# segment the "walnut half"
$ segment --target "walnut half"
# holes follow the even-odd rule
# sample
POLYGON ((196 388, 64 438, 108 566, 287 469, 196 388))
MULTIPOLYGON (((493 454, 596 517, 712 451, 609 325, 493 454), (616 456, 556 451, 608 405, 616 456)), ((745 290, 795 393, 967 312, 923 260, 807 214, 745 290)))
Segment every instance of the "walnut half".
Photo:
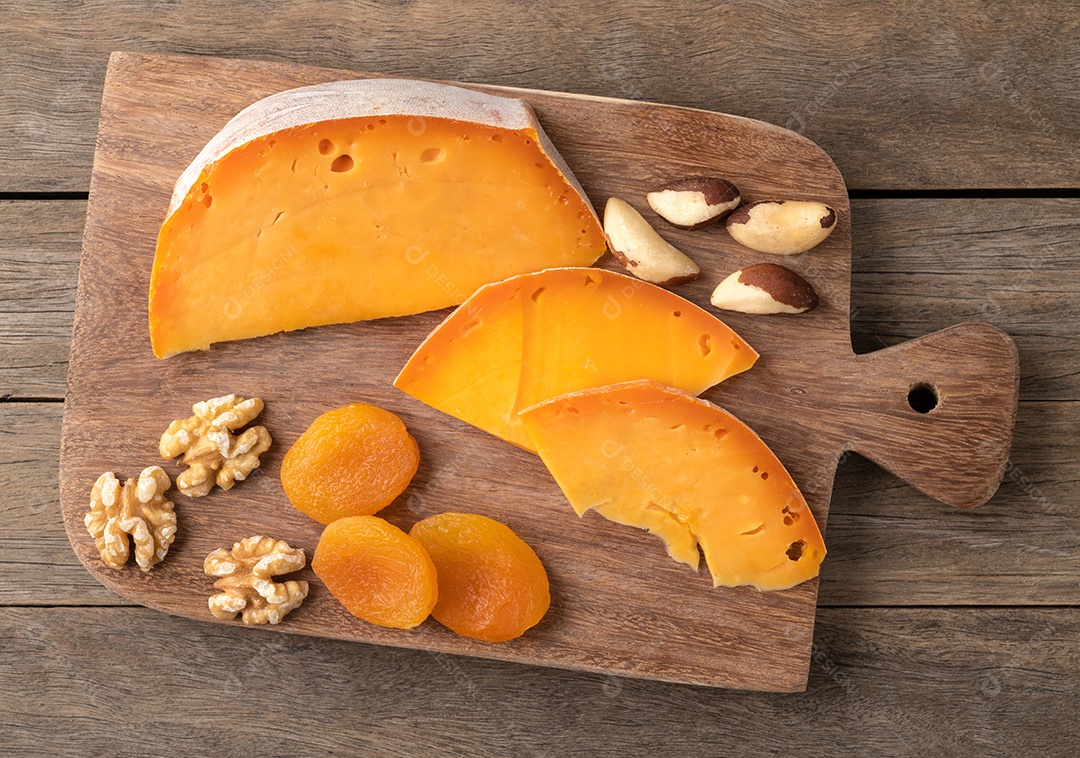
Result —
POLYGON ((209 598, 208 604, 211 613, 218 618, 229 621, 241 612, 244 624, 277 624, 291 611, 300 606, 308 594, 309 584, 305 581, 274 582, 273 577, 298 571, 306 565, 306 557, 303 549, 291 548, 286 541, 260 536, 253 536, 236 543, 231 550, 217 549, 205 558, 204 570, 207 575, 220 578, 213 585, 222 592, 209 598))
POLYGON ((238 435, 232 433, 254 420, 263 410, 263 402, 258 398, 243 399, 232 394, 197 403, 192 408, 194 416, 173 421, 161 437, 159 449, 162 456, 171 459, 183 454, 181 462, 190 468, 178 476, 176 483, 181 493, 189 497, 200 497, 209 493, 216 484, 224 490, 230 489, 237 480, 243 480, 260 465, 259 456, 270 447, 272 439, 264 426, 251 427, 238 435))
POLYGON ((136 562, 143 571, 148 571, 165 557, 176 533, 176 518, 173 504, 163 495, 172 486, 168 476, 158 465, 144 469, 137 480, 131 477, 122 487, 112 471, 102 474, 92 487, 90 509, 84 519, 85 526, 93 538, 104 562, 111 568, 120 569, 126 564, 130 552, 129 538, 134 541, 136 562))

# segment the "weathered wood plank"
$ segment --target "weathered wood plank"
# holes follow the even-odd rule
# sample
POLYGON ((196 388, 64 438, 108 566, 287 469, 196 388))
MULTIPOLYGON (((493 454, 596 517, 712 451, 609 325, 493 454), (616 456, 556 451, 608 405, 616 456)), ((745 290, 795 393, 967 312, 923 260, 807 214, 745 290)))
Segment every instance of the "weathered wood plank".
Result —
MULTIPOLYGON (((988 320, 1011 334, 1020 348, 1022 400, 1080 400, 1080 344, 1073 325, 1080 316, 1076 295, 1080 280, 1080 199, 956 199, 952 200, 859 200, 852 203, 853 224, 852 339, 858 352, 869 351, 926 334, 963 320, 988 320)), ((0 341, 0 396, 62 398, 65 390, 72 315, 85 207, 84 201, 0 201, 0 341)))
POLYGON ((953 200, 866 200, 853 202, 852 340, 858 352, 877 350, 965 320, 982 320, 995 324, 1013 336, 1020 350, 1021 399, 1080 399, 1080 344, 1075 327, 1080 311, 1080 199, 957 199, 953 200))
POLYGON ((58 403, 2 403, 0 407, 0 565, 0 605, 111 605, 128 603, 103 587, 82 566, 72 550, 63 526, 59 503, 58 482, 60 428, 63 405, 58 403))
MULTIPOLYGON (((1080 602, 1080 591, 1075 578, 1080 572, 1080 531, 1071 515, 1080 496, 1080 473, 1074 430, 1080 426, 1080 403, 1021 403, 1012 461, 1001 490, 987 505, 969 512, 938 504, 868 462, 854 457, 843 464, 837 474, 826 537, 830 552, 823 566, 818 606, 853 605, 1071 604, 1080 602)), ((128 603, 105 589, 80 565, 64 534, 57 494, 58 447, 61 404, 0 404, 0 533, 0 571, 8 580, 0 584, 0 605, 106 605, 128 603)))
POLYGON ((65 386, 82 235, 86 204, 81 201, 0 201, 0 397, 63 398, 65 386))
MULTIPOLYGON (((831 553, 824 567, 821 604, 1075 602, 1076 541, 1066 529, 1069 503, 1077 497, 1070 483, 1076 450, 1064 447, 1079 419, 1071 404, 1022 403, 1010 475, 999 496, 979 510, 965 514, 936 504, 864 461, 853 459, 838 474, 828 537, 831 553), (991 577, 981 568, 988 559, 996 567, 991 577), (972 566, 961 582, 953 576, 965 566, 972 566)), ((855 342, 868 350, 884 340, 913 337, 967 317, 986 316, 1015 335, 1022 351, 1023 397, 1077 398, 1075 375, 1080 355, 1072 330, 1074 298, 1058 297, 1049 306, 1039 290, 1044 284, 1066 292, 1075 278, 1080 200, 954 200, 950 201, 860 201, 855 204, 856 259, 853 297, 855 342), (987 287, 1003 288, 1008 275, 1020 272, 1006 304, 995 312, 982 313, 987 287), (1040 250, 1039 267, 1027 269, 1022 252, 1040 250), (931 298, 938 291, 958 293, 954 298, 931 298), (1016 230, 1014 219, 1035 219, 1016 230), (955 220, 952 225, 937 220, 942 214, 955 220), (889 314, 904 314, 894 324, 889 314)), ((116 603, 79 565, 63 536, 55 492, 60 406, 5 406, 3 461, 25 461, 25 449, 38 450, 32 460, 3 468, 16 496, 5 498, 0 555, 8 575, 18 578, 2 590, 1 603, 116 603), (41 544, 49 546, 45 573, 38 564, 41 544)), ((4 302, 23 293, 41 293, 0 314, 0 338, 10 347, 21 329, 49 322, 45 341, 29 336, 22 343, 28 356, 51 344, 52 356, 66 355, 71 316, 28 316, 39 302, 51 313, 53 300, 72 299, 84 202, 19 203, 1 203, 0 266, 19 280, 0 279, 4 302)), ((65 364, 50 359, 48 371, 18 366, 7 346, 0 354, 3 394, 62 396, 65 364)))
POLYGON ((1080 403, 1021 402, 1013 449, 1005 480, 995 498, 975 510, 952 509, 936 503, 870 463, 855 456, 840 467, 836 480, 826 541, 830 552, 823 566, 819 605, 996 604, 1070 604, 1080 602, 1076 579, 1080 569, 1080 529, 1072 515, 1080 495, 1080 457, 1075 431, 1080 423, 1080 403))
POLYGON ((7 752, 23 756, 114 754, 225 755, 350 754, 404 756, 440 754, 518 756, 579 755, 773 755, 796 752, 808 758, 841 754, 905 756, 1070 755, 1080 737, 1080 723, 1072 716, 1080 688, 1080 611, 1073 609, 824 609, 819 613, 809 691, 796 695, 772 695, 704 689, 568 672, 203 624, 139 609, 0 609, 0 724, 7 752))
POLYGON ((1068 0, 1006 5, 950 0, 912 12, 905 5, 838 0, 809 4, 790 1, 765 5, 630 3, 509 3, 493 14, 483 2, 314 2, 279 4, 111 2, 107 4, 37 1, 0 4, 0 191, 86 190, 107 55, 113 51, 176 52, 285 61, 412 76, 491 83, 659 101, 745 115, 794 128, 820 143, 836 160, 852 187, 905 188, 1072 186, 1076 180, 1074 146, 1080 138, 1075 82, 1080 58, 1080 20, 1068 0))

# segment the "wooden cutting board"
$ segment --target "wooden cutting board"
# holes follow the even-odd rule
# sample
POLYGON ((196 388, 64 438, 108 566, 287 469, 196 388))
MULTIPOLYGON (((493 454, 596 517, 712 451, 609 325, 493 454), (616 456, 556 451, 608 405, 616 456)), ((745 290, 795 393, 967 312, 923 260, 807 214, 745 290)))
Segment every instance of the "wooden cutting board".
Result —
MULTIPOLYGON (((209 351, 156 360, 151 354, 147 326, 147 291, 156 238, 175 180, 204 144, 238 111, 260 98, 292 87, 371 74, 260 62, 118 53, 111 57, 104 91, 80 274, 63 431, 60 479, 63 516, 75 552, 93 575, 119 595, 170 613, 217 623, 206 608, 212 582, 201 570, 208 552, 254 534, 266 534, 313 552, 322 527, 290 507, 277 478, 282 455, 319 413, 357 400, 398 412, 420 443, 422 467, 408 490, 381 515, 405 529, 424 516, 448 510, 483 513, 508 524, 535 548, 550 573, 553 603, 545 620, 518 640, 494 645, 461 638, 431 620, 409 632, 376 628, 349 615, 313 576, 308 601, 274 630, 613 674, 756 690, 799 691, 806 687, 818 581, 783 592, 712 588, 706 571, 697 574, 668 558, 658 539, 591 514, 578 520, 538 458, 423 405, 392 387, 392 380, 413 350, 447 312, 320 328, 215 346, 209 351), (157 462, 174 478, 181 468, 158 457, 158 437, 172 419, 188 416, 194 402, 230 392, 265 399, 264 423, 276 441, 254 477, 230 490, 193 501, 174 493, 180 532, 166 560, 147 575, 132 565, 118 572, 104 567, 83 524, 92 482, 107 469, 124 479, 157 462)), ((814 284, 823 302, 816 312, 796 317, 719 314, 762 354, 755 368, 704 394, 745 420, 773 448, 801 488, 824 532, 837 461, 846 449, 865 455, 932 496, 956 506, 977 506, 996 490, 1009 449, 1017 399, 1018 357, 1011 338, 987 324, 965 324, 870 355, 854 356, 849 337, 850 211, 844 180, 828 156, 810 141, 778 127, 739 117, 669 106, 556 93, 467 85, 527 100, 598 209, 613 194, 627 199, 654 220, 643 194, 664 181, 694 173, 715 173, 733 180, 749 198, 822 199, 839 211, 839 226, 818 250, 784 261, 814 284)), ((707 308, 710 290, 733 270, 768 258, 734 244, 722 226, 688 233, 660 225, 663 235, 698 261, 704 273, 699 281, 677 288, 677 293, 707 308)), ((609 255, 600 265, 619 270, 609 255)))

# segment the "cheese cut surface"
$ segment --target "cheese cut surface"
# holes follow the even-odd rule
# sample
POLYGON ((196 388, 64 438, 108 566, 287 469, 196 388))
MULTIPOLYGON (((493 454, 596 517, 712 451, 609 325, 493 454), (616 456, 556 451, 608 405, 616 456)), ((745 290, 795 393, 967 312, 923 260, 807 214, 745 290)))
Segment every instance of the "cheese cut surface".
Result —
POLYGON ((520 409, 564 393, 635 379, 652 379, 696 394, 752 366, 758 355, 742 338, 711 314, 663 288, 623 275, 592 268, 557 268, 518 276, 482 287, 455 311, 419 346, 395 381, 395 385, 426 404, 530 451, 535 449, 517 414, 520 409))
POLYGON ((716 586, 751 585, 763 590, 787 589, 816 576, 826 552, 821 533, 799 489, 778 459, 752 430, 728 412, 686 392, 649 381, 635 381, 562 395, 521 411, 520 416, 541 457, 579 516, 592 509, 616 522, 647 529, 666 541, 671 557, 695 567, 699 545, 716 586))
POLYGON ((448 86, 404 80, 359 80, 290 90, 256 103, 234 118, 181 176, 159 237, 150 286, 149 311, 152 347, 159 358, 214 343, 321 325, 419 313, 460 303, 482 284, 553 266, 591 264, 606 249, 603 232, 589 202, 525 103, 448 86))

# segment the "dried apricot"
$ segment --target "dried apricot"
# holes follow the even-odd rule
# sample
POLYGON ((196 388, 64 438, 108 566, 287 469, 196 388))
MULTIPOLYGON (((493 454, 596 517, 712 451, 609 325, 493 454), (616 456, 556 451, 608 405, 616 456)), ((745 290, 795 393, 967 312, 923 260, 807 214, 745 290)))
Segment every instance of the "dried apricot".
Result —
POLYGON ((427 550, 438 572, 439 598, 431 614, 441 623, 460 635, 489 642, 500 642, 518 637, 541 620, 550 605, 549 583, 545 569, 534 551, 506 525, 481 515, 450 512, 430 517, 416 523, 410 532, 427 550))
POLYGON ((417 470, 419 462, 418 446, 400 419, 392 412, 370 405, 357 403, 327 412, 319 416, 287 452, 281 466, 281 481, 288 498, 299 511, 324 524, 346 517, 373 514, 388 505, 405 490, 417 470))
POLYGON ((422 623, 430 614, 438 596, 436 567, 421 543, 385 520, 374 516, 354 516, 335 521, 325 528, 315 551, 311 566, 315 573, 349 612, 361 619, 380 626, 403 629, 410 629, 422 623))

